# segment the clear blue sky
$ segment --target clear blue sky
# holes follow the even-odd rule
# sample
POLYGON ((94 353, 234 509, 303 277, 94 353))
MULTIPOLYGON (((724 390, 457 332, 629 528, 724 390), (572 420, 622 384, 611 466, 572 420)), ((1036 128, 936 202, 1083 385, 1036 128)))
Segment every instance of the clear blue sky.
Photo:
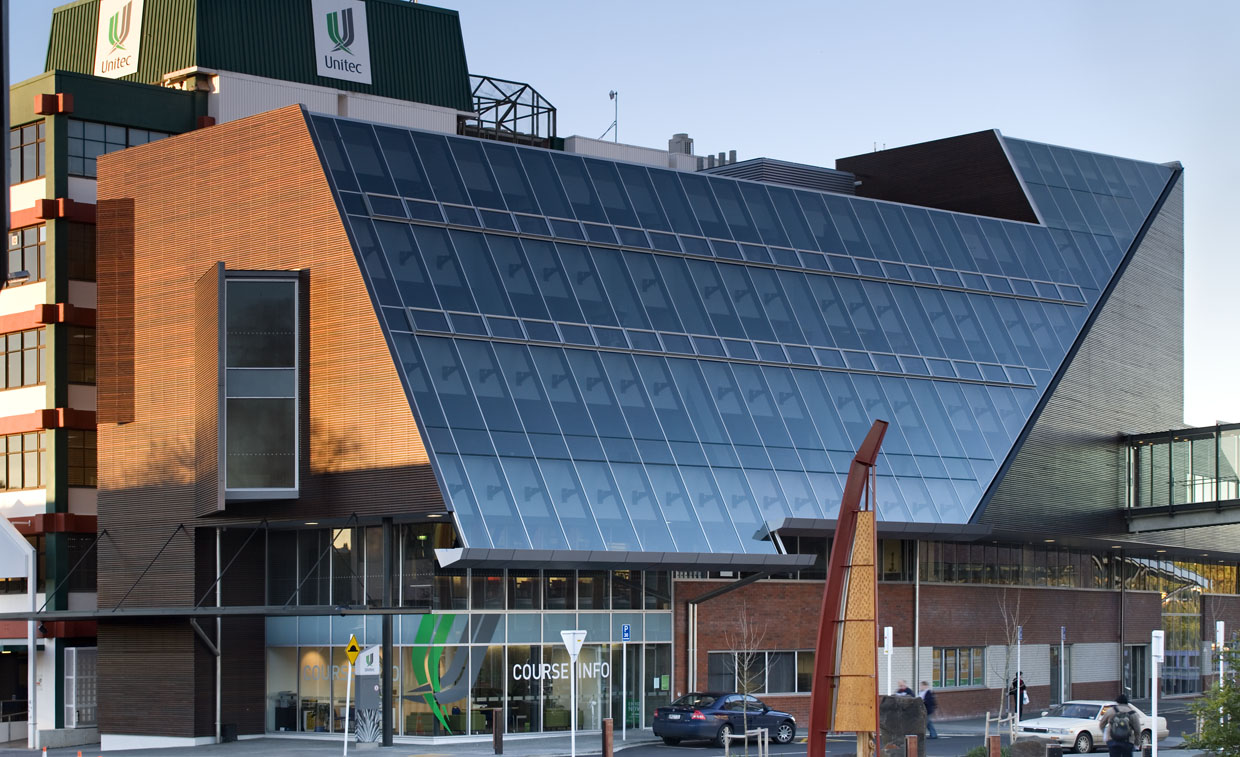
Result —
MULTIPOLYGON (((606 3, 577 0, 442 0, 461 14, 471 72, 529 82, 557 107, 559 134, 599 137, 613 119, 608 90, 620 91, 620 141, 662 147, 673 132, 689 132, 700 154, 736 149, 740 158, 765 156, 828 166, 838 157, 991 128, 1008 135, 1158 162, 1180 160, 1186 168, 1186 420, 1193 425, 1240 420, 1240 340, 1235 323, 1240 260, 1231 239, 1240 211, 1240 169, 1235 134, 1240 118, 1240 3, 1048 0, 1035 3, 955 2, 730 2, 636 0, 606 3)), ((42 71, 52 6, 47 0, 12 0, 14 80, 23 80, 42 71)))

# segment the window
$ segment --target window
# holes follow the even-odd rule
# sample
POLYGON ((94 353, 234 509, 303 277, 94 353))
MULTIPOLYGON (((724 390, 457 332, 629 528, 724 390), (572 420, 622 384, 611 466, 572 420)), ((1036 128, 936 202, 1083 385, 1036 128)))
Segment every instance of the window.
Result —
POLYGON ((65 221, 58 229, 58 242, 63 242, 62 249, 67 250, 67 275, 69 279, 84 281, 96 281, 96 230, 94 225, 65 221), (65 239, 60 238, 63 229, 65 239))
POLYGON ((65 533, 69 569, 78 566, 68 577, 68 591, 96 592, 97 588, 97 566, 95 548, 96 538, 95 534, 87 533, 65 533))
POLYGON ((225 485, 231 496, 248 489, 256 496, 271 497, 271 490, 296 491, 298 484, 298 421, 297 412, 298 338, 298 285, 296 279, 237 278, 225 282, 225 467, 225 485))
POLYGON ((16 128, 10 129, 10 184, 17 184, 35 179, 45 175, 46 171, 45 142, 46 130, 45 122, 40 122, 16 128))
POLYGON ((2 335, 4 355, 2 371, 4 375, 4 380, 0 388, 15 388, 40 384, 44 382, 45 368, 45 353, 46 337, 44 329, 34 329, 2 335))
POLYGON ((932 657, 933 688, 943 688, 981 686, 984 681, 984 647, 971 647, 969 648, 934 648, 932 657))
POLYGON ((746 651, 712 652, 708 653, 707 688, 712 691, 737 691, 750 694, 767 693, 772 694, 809 693, 812 680, 814 655, 812 651, 764 651, 746 651))
POLYGON ((68 326, 65 333, 68 338, 67 363, 67 379, 69 383, 90 384, 96 384, 95 329, 86 327, 68 326))
POLYGON ((28 272, 29 277, 25 282, 43 281, 46 275, 45 266, 46 226, 42 224, 10 232, 8 244, 8 270, 10 274, 22 271, 28 272))
POLYGON ((69 486, 88 487, 97 487, 97 432, 93 430, 81 430, 69 429, 67 433, 68 459, 67 473, 69 486))
POLYGON ((69 136, 68 143, 69 175, 92 177, 97 175, 96 158, 100 155, 162 139, 170 135, 162 132, 89 122, 72 119, 68 120, 69 136))
POLYGON ((6 456, 6 463, 0 471, 0 490, 36 489, 45 485, 44 465, 46 454, 46 432, 40 431, 0 437, 0 451, 6 456))

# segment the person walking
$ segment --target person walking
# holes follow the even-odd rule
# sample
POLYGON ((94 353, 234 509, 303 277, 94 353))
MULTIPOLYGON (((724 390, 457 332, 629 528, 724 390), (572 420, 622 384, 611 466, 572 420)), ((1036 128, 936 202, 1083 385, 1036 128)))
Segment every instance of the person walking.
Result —
POLYGON ((928 682, 923 680, 920 684, 920 690, 918 696, 923 700, 926 711, 926 722, 929 739, 937 739, 938 737, 933 721, 933 716, 937 709, 937 699, 928 682))
POLYGON ((905 680, 899 680, 895 694, 898 696, 907 696, 911 697, 916 695, 911 688, 910 688, 905 680))
POLYGON ((1110 757, 1131 757, 1135 748, 1134 737, 1139 731, 1139 717, 1134 709, 1129 706, 1127 695, 1121 693, 1116 699, 1116 703, 1107 717, 1104 729, 1104 739, 1108 749, 1110 757))
POLYGON ((1023 713, 1024 705, 1028 704, 1028 695, 1026 685, 1023 679, 1023 672, 1018 672, 1016 676, 1012 679, 1011 685, 1008 692, 1011 703, 1010 712, 1017 715, 1019 721, 1019 716, 1023 713))

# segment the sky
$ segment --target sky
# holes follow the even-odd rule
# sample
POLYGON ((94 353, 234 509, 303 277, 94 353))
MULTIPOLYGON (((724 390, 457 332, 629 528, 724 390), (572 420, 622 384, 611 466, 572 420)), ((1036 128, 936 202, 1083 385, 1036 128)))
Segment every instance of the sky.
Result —
MULTIPOLYGON (((1240 283, 1240 259, 1230 238, 1240 204, 1240 159, 1234 135, 1240 114, 1240 3, 1197 0, 1179 3, 1144 0, 1041 0, 1037 3, 797 0, 742 3, 731 0, 631 0, 625 4, 574 0, 442 0, 439 5, 460 11, 470 72, 529 83, 557 108, 558 134, 600 137, 612 122, 615 106, 607 92, 618 90, 620 142, 663 148, 674 132, 689 132, 699 155, 736 149, 739 160, 761 156, 831 167, 841 157, 997 127, 1005 135, 1155 162, 1181 161, 1185 168, 1185 419, 1190 426, 1240 421, 1240 395, 1231 382, 1240 375, 1240 338, 1227 305, 1240 283)), ((20 81, 42 72, 53 1, 14 0, 11 5, 13 80, 20 81)))

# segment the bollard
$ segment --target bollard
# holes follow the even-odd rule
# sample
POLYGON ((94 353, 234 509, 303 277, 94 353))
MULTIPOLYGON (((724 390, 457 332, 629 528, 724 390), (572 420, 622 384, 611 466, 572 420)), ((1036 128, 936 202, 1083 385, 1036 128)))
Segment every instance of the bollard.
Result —
POLYGON ((601 757, 613 757, 613 745, 614 739, 613 722, 613 718, 605 718, 602 722, 602 753, 601 757))
POLYGON ((499 708, 492 708, 493 743, 494 755, 503 755, 503 739, 505 728, 504 711, 499 708))
POLYGON ((1064 750, 1062 745, 1056 743, 1052 744, 1046 744, 1045 757, 1063 757, 1064 750))
POLYGON ((988 757, 1001 757, 1001 739, 999 735, 990 735, 988 739, 987 751, 988 757))
POLYGON ((906 757, 919 757, 919 737, 914 734, 906 735, 906 757))

